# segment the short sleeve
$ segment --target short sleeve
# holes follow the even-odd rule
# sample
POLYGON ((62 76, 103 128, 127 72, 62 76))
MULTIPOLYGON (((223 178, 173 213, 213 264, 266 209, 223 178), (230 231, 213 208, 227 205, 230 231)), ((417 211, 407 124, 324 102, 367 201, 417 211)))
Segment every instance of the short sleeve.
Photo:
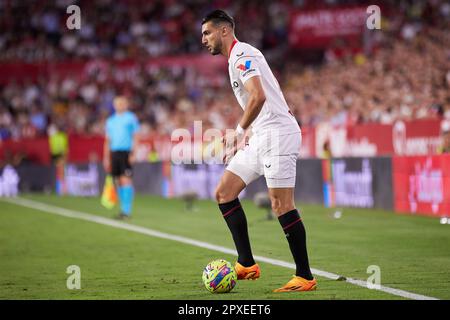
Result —
POLYGON ((106 122, 104 132, 105 130, 104 134, 105 132, 105 136, 109 138, 110 136, 109 131, 110 133, 110 122, 109 118, 106 122))
POLYGON ((138 132, 140 127, 139 124, 139 122, 136 116, 134 114, 132 117, 132 133, 134 134, 138 132))
POLYGON ((236 61, 235 64, 235 68, 238 70, 239 74, 239 78, 242 82, 243 84, 249 79, 255 76, 260 76, 261 74, 259 68, 258 63, 255 57, 253 56, 244 56, 236 61))

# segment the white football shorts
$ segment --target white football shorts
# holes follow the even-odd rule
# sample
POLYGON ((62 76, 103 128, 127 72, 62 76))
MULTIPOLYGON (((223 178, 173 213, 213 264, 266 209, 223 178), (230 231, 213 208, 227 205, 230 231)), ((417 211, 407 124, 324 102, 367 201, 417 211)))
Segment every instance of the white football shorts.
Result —
POLYGON ((280 135, 271 133, 263 135, 253 135, 245 147, 237 152, 230 162, 226 169, 227 170, 237 175, 248 185, 262 175, 264 175, 268 188, 291 188, 295 187, 296 175, 296 163, 300 152, 301 142, 301 132, 285 134, 280 135))

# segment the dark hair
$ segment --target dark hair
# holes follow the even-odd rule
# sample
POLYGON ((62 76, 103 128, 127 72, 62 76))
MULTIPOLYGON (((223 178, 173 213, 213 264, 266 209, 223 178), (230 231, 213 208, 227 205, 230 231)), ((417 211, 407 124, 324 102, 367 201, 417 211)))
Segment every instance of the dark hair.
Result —
POLYGON ((217 24, 221 22, 225 22, 229 23, 232 26, 233 30, 235 25, 234 23, 234 19, 224 11, 222 10, 214 10, 205 16, 202 21, 202 25, 210 21, 211 21, 215 24, 217 24))

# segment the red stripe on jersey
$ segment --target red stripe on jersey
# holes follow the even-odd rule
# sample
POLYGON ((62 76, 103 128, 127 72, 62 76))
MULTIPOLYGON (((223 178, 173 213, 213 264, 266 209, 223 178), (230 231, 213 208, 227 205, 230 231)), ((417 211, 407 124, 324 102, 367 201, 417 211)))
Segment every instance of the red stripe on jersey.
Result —
POLYGON ((230 57, 231 53, 234 46, 237 42, 237 41, 238 40, 234 39, 231 45, 231 46, 228 56, 228 60, 230 57))

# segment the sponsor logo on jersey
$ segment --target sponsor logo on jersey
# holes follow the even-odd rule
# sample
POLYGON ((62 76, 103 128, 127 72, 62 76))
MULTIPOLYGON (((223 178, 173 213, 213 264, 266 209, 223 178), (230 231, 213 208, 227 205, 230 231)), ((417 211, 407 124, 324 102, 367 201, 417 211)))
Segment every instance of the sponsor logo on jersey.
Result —
POLYGON ((244 53, 244 52, 239 53, 241 54, 236 54, 237 57, 241 57, 244 53))
POLYGON ((242 73, 242 77, 244 77, 248 75, 250 73, 256 70, 253 68, 251 69, 249 69, 242 73))
POLYGON ((243 64, 238 65, 237 68, 241 70, 241 71, 245 71, 249 69, 250 69, 251 64, 251 60, 247 60, 245 63, 245 65, 243 64))

